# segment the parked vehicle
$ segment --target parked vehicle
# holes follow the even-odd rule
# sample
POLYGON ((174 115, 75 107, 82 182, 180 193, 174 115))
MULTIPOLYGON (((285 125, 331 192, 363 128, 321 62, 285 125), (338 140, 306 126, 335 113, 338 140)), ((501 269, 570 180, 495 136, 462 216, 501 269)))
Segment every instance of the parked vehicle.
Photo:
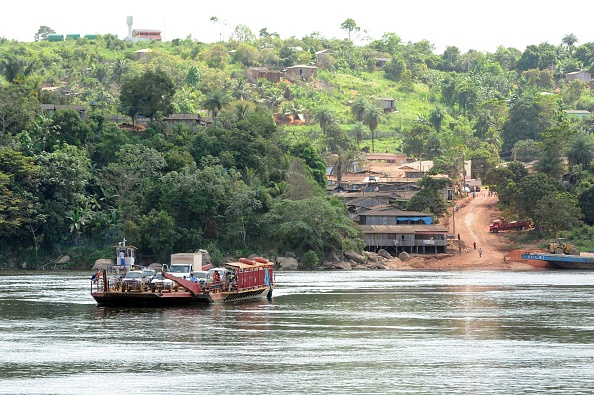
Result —
POLYGON ((171 255, 171 262, 169 266, 164 265, 164 269, 169 273, 177 277, 182 278, 189 279, 191 272, 203 270, 202 257, 202 253, 178 253, 171 255))
POLYGON ((564 238, 558 238, 557 241, 550 243, 548 252, 551 254, 579 255, 581 255, 579 251, 573 244, 566 242, 564 238))
POLYGON ((489 231, 495 233, 506 230, 519 230, 528 229, 532 227, 531 221, 512 221, 508 222, 504 217, 500 217, 500 219, 494 220, 492 224, 489 227, 489 231))
POLYGON ((149 284, 154 276, 155 276, 155 271, 151 269, 146 268, 142 270, 143 276, 142 280, 144 284, 149 284))
POLYGON ((124 277, 121 282, 121 287, 122 291, 138 290, 142 289, 143 279, 143 271, 131 271, 126 273, 124 277))
POLYGON ((169 279, 164 278, 163 273, 159 272, 152 278, 149 284, 149 288, 152 290, 168 288, 171 288, 175 283, 175 282, 169 279))
POLYGON ((199 283, 203 284, 207 282, 212 282, 212 278, 210 276, 208 271, 195 271, 191 273, 196 280, 196 282, 199 283))

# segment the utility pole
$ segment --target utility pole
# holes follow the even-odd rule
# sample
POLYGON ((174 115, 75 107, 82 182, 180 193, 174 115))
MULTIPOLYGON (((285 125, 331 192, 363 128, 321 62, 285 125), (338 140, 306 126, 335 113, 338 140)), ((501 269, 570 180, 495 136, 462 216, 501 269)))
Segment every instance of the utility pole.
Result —
POLYGON ((462 188, 463 186, 463 191, 465 191, 465 173, 466 175, 465 168, 465 159, 464 152, 462 152, 462 164, 463 170, 462 168, 463 179, 462 188))
POLYGON ((453 229, 453 233, 454 237, 456 235, 455 220, 455 207, 452 207, 452 219, 453 229))

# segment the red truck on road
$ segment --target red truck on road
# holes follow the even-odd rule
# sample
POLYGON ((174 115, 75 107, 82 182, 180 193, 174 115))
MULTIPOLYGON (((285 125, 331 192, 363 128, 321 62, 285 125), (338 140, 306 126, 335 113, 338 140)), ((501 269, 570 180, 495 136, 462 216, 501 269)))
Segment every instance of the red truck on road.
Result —
POLYGON ((494 220, 492 224, 489 227, 489 231, 495 233, 506 230, 518 230, 529 229, 531 226, 531 221, 512 221, 508 222, 505 218, 501 217, 500 219, 494 220))

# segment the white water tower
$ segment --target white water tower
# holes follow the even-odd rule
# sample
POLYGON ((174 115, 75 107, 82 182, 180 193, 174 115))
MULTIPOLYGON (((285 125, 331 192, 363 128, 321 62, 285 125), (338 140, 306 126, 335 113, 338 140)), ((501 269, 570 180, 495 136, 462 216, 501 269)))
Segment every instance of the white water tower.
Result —
POLYGON ((132 37, 132 31, 133 17, 131 16, 127 16, 128 34, 127 38, 128 37, 132 37))

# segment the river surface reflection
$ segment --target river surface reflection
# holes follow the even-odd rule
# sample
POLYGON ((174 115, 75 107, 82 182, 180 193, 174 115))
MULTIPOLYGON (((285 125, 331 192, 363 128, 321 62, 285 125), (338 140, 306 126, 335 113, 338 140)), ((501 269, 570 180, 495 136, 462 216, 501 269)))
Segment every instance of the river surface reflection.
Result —
POLYGON ((90 273, 0 273, 0 394, 50 394, 117 393, 140 394, 172 393, 177 394, 214 393, 228 394, 319 393, 465 393, 591 393, 594 380, 594 273, 574 271, 524 272, 459 272, 337 271, 277 273, 274 299, 222 305, 169 308, 99 308, 90 296, 90 273))

